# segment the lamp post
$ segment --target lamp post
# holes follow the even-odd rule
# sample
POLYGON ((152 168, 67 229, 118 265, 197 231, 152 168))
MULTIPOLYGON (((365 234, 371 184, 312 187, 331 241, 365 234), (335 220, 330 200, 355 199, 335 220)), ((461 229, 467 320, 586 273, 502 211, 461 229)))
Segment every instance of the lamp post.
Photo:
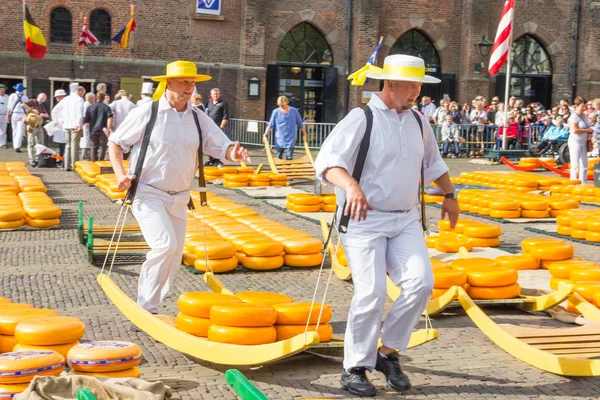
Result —
MULTIPOLYGON (((484 34, 481 39, 476 43, 474 44, 480 57, 483 58, 487 57, 489 54, 493 45, 493 43, 486 39, 484 34)), ((483 69, 485 65, 483 61, 475 65, 475 72, 479 73, 483 69)))

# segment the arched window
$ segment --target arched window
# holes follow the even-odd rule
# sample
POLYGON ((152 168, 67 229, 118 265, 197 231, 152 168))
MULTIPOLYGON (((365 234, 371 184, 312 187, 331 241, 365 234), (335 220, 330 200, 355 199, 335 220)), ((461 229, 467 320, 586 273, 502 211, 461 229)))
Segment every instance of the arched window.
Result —
POLYGON ((513 42, 512 47, 512 56, 513 60, 512 71, 513 74, 528 75, 552 75, 552 69, 550 57, 541 43, 533 37, 529 35, 523 35, 513 42))
POLYGON ((332 65, 332 53, 326 40, 322 34, 311 24, 304 22, 297 25, 288 32, 280 43, 277 59, 280 62, 306 64, 319 64, 332 65))
POLYGON ((72 42, 72 17, 71 13, 68 9, 61 7, 57 7, 52 10, 50 18, 50 43, 71 44, 72 42))
POLYGON ((424 60, 426 68, 426 72, 431 73, 440 73, 440 61, 438 53, 432 41, 420 31, 416 29, 411 29, 403 34, 396 42, 391 49, 389 55, 402 54, 409 55, 421 58, 424 60))
POLYGON ((89 29, 96 37, 99 41, 101 45, 111 45, 111 15, 106 11, 102 9, 97 9, 91 12, 89 29))

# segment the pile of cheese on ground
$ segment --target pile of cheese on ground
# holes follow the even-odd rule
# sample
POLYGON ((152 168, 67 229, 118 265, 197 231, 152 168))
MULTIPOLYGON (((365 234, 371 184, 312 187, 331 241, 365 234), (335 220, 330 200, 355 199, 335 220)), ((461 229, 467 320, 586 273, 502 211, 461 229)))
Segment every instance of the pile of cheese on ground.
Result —
POLYGON ((241 167, 223 166, 221 167, 204 167, 204 176, 206 181, 212 181, 223 178, 223 185, 230 188, 245 187, 288 186, 288 179, 287 175, 267 172, 265 173, 258 173, 251 167, 241 167))
POLYGON ((585 185, 558 185, 550 187, 551 195, 554 198, 561 198, 572 199, 583 202, 592 203, 600 203, 600 188, 596 187, 592 184, 587 184, 585 185))
MULTIPOLYGON (((108 197, 113 200, 123 199, 126 195, 126 191, 120 190, 117 183, 116 175, 112 173, 106 174, 101 173, 101 168, 108 168, 112 170, 112 165, 110 161, 103 161, 94 162, 90 161, 78 161, 75 165, 75 172, 79 174, 84 181, 89 184, 94 185, 108 197)), ((129 161, 124 159, 123 164, 126 172, 129 168, 129 161)))
POLYGON ((477 171, 475 172, 462 172, 459 177, 451 177, 452 183, 463 184, 476 184, 501 189, 506 189, 513 192, 529 192, 537 190, 547 191, 550 190, 550 186, 557 185, 575 185, 581 182, 575 181, 565 178, 541 175, 536 173, 524 172, 490 171, 477 171))
POLYGON ((336 207, 336 198, 335 194, 327 194, 319 196, 308 194, 290 194, 286 196, 287 203, 286 206, 287 209, 298 213, 319 212, 321 211, 326 212, 334 212, 336 207))
POLYGON ((592 210, 575 210, 562 212, 561 214, 556 217, 557 225, 557 233, 561 235, 568 236, 575 239, 585 240, 591 242, 600 243, 600 209, 596 209, 592 210))
POLYGON ((434 248, 440 252, 451 253, 457 253, 462 246, 470 252, 475 247, 496 247, 500 245, 500 236, 502 232, 501 228, 495 225, 461 218, 457 223, 454 229, 450 229, 450 220, 440 220, 438 223, 440 230, 439 235, 435 236, 433 235, 426 238, 427 248, 434 248))

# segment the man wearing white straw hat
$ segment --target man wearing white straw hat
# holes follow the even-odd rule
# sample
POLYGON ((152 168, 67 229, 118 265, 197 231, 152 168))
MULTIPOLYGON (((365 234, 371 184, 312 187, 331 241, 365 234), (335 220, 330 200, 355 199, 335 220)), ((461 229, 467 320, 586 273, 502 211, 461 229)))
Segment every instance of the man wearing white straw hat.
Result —
POLYGON ((389 386, 398 391, 410 389, 410 381, 400 368, 397 350, 406 350, 412 332, 432 295, 433 276, 423 232, 425 225, 418 214, 419 184, 422 175, 425 186, 434 181, 445 195, 442 207, 442 217, 449 216, 452 227, 456 223, 459 213, 447 167, 441 157, 433 131, 425 118, 410 108, 418 97, 423 83, 439 83, 438 79, 425 75, 424 61, 420 58, 403 55, 386 56, 383 68, 368 65, 348 77, 362 83, 366 77, 384 80, 383 92, 374 93, 365 109, 356 108, 339 122, 323 144, 316 161, 316 172, 319 179, 335 186, 339 213, 341 240, 352 274, 355 288, 346 328, 344 367, 341 379, 341 387, 354 395, 375 396, 376 390, 366 376, 366 371, 374 369, 383 373, 389 386), (378 341, 386 296, 386 273, 403 290, 383 322, 382 345, 378 350, 378 341))
POLYGON ((250 161, 247 150, 240 146, 239 142, 232 142, 206 114, 193 107, 190 101, 196 82, 210 80, 210 76, 198 74, 196 64, 188 61, 177 61, 167 65, 166 75, 152 77, 154 81, 161 82, 155 94, 156 103, 150 102, 132 110, 113 134, 109 136, 109 147, 110 159, 121 190, 126 190, 130 188, 141 157, 141 176, 137 177, 137 193, 131 205, 132 211, 140 226, 141 231, 151 250, 148 254, 140 272, 137 303, 151 313, 158 313, 158 307, 168 292, 176 273, 180 269, 187 224, 187 206, 190 199, 189 190, 199 164, 199 146, 202 142, 202 152, 217 158, 232 161, 250 161), (123 152, 129 152, 131 148, 130 172, 125 171, 123 165, 123 152), (146 128, 150 123, 149 142, 144 140, 146 128), (141 147, 146 144, 144 152, 141 147))
POLYGON ((144 82, 142 85, 141 98, 135 105, 139 107, 141 105, 152 101, 152 97, 153 85, 151 82, 144 82))

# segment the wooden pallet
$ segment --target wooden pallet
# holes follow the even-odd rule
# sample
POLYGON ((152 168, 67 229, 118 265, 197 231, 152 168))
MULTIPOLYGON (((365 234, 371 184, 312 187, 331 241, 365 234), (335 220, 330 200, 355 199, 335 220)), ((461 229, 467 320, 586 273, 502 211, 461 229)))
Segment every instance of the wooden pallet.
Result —
POLYGON ((300 179, 309 179, 314 180, 315 176, 314 161, 306 140, 304 143, 304 149, 306 154, 296 160, 281 160, 273 157, 268 139, 264 139, 264 144, 269 164, 272 171, 277 174, 283 174, 287 175, 289 180, 300 179))

